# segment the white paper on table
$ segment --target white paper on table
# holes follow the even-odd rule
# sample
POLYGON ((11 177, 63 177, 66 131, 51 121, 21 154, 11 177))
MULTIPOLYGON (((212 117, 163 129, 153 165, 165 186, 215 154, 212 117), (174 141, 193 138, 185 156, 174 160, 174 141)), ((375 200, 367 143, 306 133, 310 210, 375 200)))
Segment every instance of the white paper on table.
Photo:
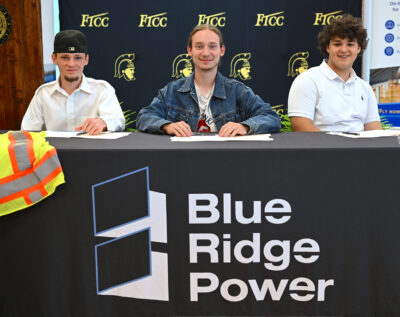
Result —
POLYGON ((390 130, 372 130, 368 131, 352 132, 348 133, 344 132, 328 132, 327 134, 333 135, 337 135, 350 138, 373 138, 391 136, 399 136, 400 134, 400 130, 388 129, 390 130))
POLYGON ((74 136, 72 136, 76 138, 95 139, 116 139, 124 137, 132 133, 130 132, 116 132, 107 131, 103 132, 99 133, 101 134, 94 135, 90 135, 86 133, 84 134, 78 134, 74 136))
POLYGON ((227 137, 221 137, 217 135, 213 135, 209 136, 206 135, 185 137, 178 137, 174 136, 170 138, 172 142, 189 142, 210 141, 218 141, 216 142, 223 141, 273 141, 270 134, 259 134, 257 135, 247 135, 243 136, 227 137))
POLYGON ((59 138, 70 138, 77 135, 80 132, 78 131, 45 131, 46 137, 59 138))
POLYGON ((46 135, 46 137, 59 138, 69 138, 74 137, 78 138, 99 139, 117 139, 126 136, 130 134, 130 132, 119 132, 105 131, 97 135, 81 134, 81 132, 79 131, 45 131, 46 135))

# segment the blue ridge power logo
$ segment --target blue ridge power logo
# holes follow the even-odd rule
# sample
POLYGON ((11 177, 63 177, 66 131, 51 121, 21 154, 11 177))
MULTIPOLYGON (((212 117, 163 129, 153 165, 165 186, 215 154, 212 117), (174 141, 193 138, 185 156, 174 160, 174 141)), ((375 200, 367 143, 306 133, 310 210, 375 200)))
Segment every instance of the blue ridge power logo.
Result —
POLYGON ((166 194, 149 190, 149 171, 147 167, 92 185, 93 220, 94 224, 94 235, 98 238, 109 238, 104 242, 95 244, 96 285, 98 295, 110 295, 141 299, 147 299, 163 301, 169 301, 168 270, 168 253, 152 251, 152 242, 161 243, 167 243, 167 229, 166 194), (132 195, 123 195, 122 187, 131 189, 132 195))
MULTIPOLYGON (((244 302, 248 304, 256 302, 290 300, 301 302, 314 301, 323 302, 335 283, 329 272, 327 279, 303 266, 316 266, 321 256, 321 249, 317 240, 312 236, 270 236, 268 228, 285 225, 292 220, 292 206, 288 201, 279 197, 249 201, 236 200, 230 192, 216 193, 189 193, 180 196, 187 201, 185 213, 188 217, 172 228, 175 234, 180 228, 179 238, 188 243, 188 254, 181 250, 186 261, 181 258, 179 262, 180 278, 173 280, 172 286, 175 294, 177 289, 184 289, 188 291, 179 295, 181 300, 192 302, 207 302, 211 297, 218 302, 244 302), (253 207, 250 213, 244 210, 244 205, 253 207), (183 278, 180 274, 183 267, 185 272, 183 278), (242 270, 248 273, 242 275, 242 270)), ((145 167, 99 183, 92 185, 92 193, 94 234, 97 240, 94 249, 97 294, 119 296, 147 300, 166 301, 170 300, 168 267, 166 194, 149 190, 149 168, 145 167)), ((170 267, 176 276, 177 262, 170 267)), ((176 248, 177 242, 173 241, 169 251, 176 248)), ((176 261, 176 257, 171 254, 171 261, 176 261)), ((175 209, 173 201, 169 208, 175 209)))

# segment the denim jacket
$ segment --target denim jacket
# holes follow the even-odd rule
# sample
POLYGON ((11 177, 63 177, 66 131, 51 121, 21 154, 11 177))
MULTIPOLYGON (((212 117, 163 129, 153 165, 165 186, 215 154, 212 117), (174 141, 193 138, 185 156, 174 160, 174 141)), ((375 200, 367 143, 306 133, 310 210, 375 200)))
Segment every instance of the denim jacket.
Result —
MULTIPOLYGON (((224 77, 218 72, 216 78, 214 92, 210 102, 210 107, 214 121, 219 131, 223 125, 229 122, 235 122, 244 124, 250 127, 248 134, 259 134, 273 132, 278 132, 280 129, 280 119, 277 113, 248 87, 238 81, 224 77)), ((137 117, 137 128, 141 131, 153 133, 166 133, 160 127, 168 123, 183 121, 189 125, 192 131, 196 130, 200 114, 197 96, 194 84, 194 73, 191 76, 171 82, 159 91, 157 97, 155 97, 150 105, 141 109, 137 117)))

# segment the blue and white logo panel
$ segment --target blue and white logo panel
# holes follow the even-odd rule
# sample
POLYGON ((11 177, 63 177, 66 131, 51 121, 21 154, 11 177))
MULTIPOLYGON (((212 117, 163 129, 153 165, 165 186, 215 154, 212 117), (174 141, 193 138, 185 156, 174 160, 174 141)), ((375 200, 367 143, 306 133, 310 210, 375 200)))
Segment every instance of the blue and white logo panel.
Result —
POLYGON ((94 230, 95 237, 110 238, 112 239, 95 245, 96 283, 98 295, 111 295, 132 298, 165 301, 169 301, 168 262, 168 253, 152 251, 150 242, 167 243, 167 223, 166 194, 149 190, 149 169, 147 167, 105 181, 92 186, 92 195, 94 230), (119 192, 124 192, 120 188, 128 186, 132 191, 132 195, 117 197, 119 192))

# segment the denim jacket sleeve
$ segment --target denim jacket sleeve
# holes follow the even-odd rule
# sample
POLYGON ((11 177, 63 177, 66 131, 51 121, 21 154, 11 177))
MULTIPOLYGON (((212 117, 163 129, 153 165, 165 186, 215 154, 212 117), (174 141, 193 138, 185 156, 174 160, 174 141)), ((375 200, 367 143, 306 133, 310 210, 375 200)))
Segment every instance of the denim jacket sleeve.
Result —
POLYGON ((260 134, 274 132, 279 132, 281 127, 281 121, 278 114, 273 110, 269 104, 265 102, 248 87, 245 87, 240 93, 240 105, 241 109, 244 109, 246 119, 240 123, 247 125, 250 127, 248 134, 260 134))
POLYGON ((147 132, 152 133, 158 133, 165 134, 165 131, 161 129, 161 126, 171 122, 167 120, 167 110, 164 97, 165 92, 165 88, 158 91, 158 95, 154 98, 151 104, 141 109, 137 117, 137 127, 139 131, 147 132))

